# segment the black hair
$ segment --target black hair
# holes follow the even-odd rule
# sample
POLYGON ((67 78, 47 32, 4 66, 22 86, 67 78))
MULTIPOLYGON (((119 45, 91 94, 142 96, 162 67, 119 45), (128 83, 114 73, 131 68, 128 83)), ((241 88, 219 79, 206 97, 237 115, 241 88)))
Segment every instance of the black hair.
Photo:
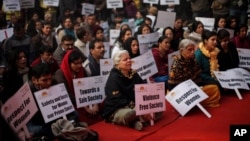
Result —
POLYGON ((139 43, 137 39, 138 38, 132 37, 131 37, 129 38, 125 41, 124 49, 127 50, 131 58, 133 58, 139 56, 140 54, 139 48, 138 47, 138 52, 135 54, 132 53, 132 51, 131 47, 132 41, 136 40, 138 43, 139 46, 139 43))
POLYGON ((163 30, 162 35, 165 35, 166 30, 168 30, 168 29, 172 31, 173 35, 174 33, 174 32, 173 28, 168 26, 169 27, 165 27, 163 30))
POLYGON ((47 75, 51 74, 51 71, 49 65, 45 63, 42 63, 38 64, 32 67, 30 72, 29 75, 30 73, 30 78, 34 77, 38 79, 39 78, 45 75, 47 75))
POLYGON ((61 40, 61 42, 68 41, 74 41, 74 37, 70 35, 64 35, 61 40))
POLYGON ((151 28, 152 27, 147 24, 144 23, 140 25, 137 32, 137 36, 138 34, 142 34, 142 31, 144 27, 148 27, 150 31, 151 34, 153 31, 153 29, 151 28))
POLYGON ((204 44, 204 41, 209 39, 209 38, 213 36, 217 36, 217 33, 214 31, 210 31, 206 29, 205 29, 202 34, 202 40, 204 44))
POLYGON ((78 30, 77 28, 76 35, 78 39, 82 39, 86 34, 87 32, 85 28, 84 27, 80 27, 78 30))
POLYGON ((170 39, 166 36, 164 35, 160 37, 159 36, 158 43, 159 44, 160 43, 165 39, 170 39))
POLYGON ((204 27, 203 23, 200 21, 198 21, 194 20, 191 27, 191 32, 196 32, 196 30, 200 24, 204 27))
POLYGON ((76 50, 71 50, 73 51, 69 54, 68 61, 70 63, 71 63, 81 58, 83 61, 83 58, 81 52, 76 50))
POLYGON ((218 39, 220 40, 226 37, 230 37, 230 34, 226 29, 222 29, 218 31, 217 36, 218 34, 218 39))
POLYGON ((89 43, 89 50, 92 49, 96 48, 95 47, 95 43, 102 42, 101 40, 95 39, 93 40, 89 43))
POLYGON ((52 55, 54 51, 53 47, 52 47, 48 45, 42 45, 40 49, 39 50, 39 54, 42 54, 46 52, 47 53, 52 53, 52 55))
POLYGON ((127 28, 125 29, 120 31, 120 33, 117 39, 117 41, 118 41, 123 44, 124 42, 123 43, 122 39, 125 35, 127 31, 131 31, 131 32, 133 31, 129 28, 127 28))

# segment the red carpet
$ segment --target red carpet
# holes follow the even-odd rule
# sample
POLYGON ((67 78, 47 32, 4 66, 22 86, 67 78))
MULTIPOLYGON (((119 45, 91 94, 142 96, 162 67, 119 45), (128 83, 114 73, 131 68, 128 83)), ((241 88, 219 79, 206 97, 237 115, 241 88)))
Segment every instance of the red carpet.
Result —
POLYGON ((221 106, 217 108, 207 108, 207 110, 212 116, 211 118, 207 118, 198 108, 194 108, 183 117, 181 117, 167 102, 167 109, 164 114, 164 117, 160 121, 156 122, 154 126, 145 127, 143 131, 138 131, 125 127, 109 124, 111 123, 100 122, 89 127, 95 130, 99 133, 100 137, 100 141, 132 141, 136 140, 147 141, 207 141, 229 141, 229 128, 231 124, 246 124, 250 125, 250 114, 249 110, 250 104, 250 96, 249 92, 247 93, 245 92, 242 94, 243 100, 239 100, 236 94, 227 94, 222 95, 221 106))

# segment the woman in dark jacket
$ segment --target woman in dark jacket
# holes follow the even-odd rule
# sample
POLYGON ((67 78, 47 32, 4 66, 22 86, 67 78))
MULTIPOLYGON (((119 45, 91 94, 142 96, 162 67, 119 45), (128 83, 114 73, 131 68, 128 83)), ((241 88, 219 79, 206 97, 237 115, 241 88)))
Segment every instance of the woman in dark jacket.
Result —
POLYGON ((228 69, 237 68, 239 65, 239 58, 238 53, 235 46, 230 40, 229 38, 230 36, 229 32, 225 29, 221 29, 218 33, 217 35, 218 37, 218 47, 220 50, 219 54, 218 55, 219 70, 222 71, 224 71, 228 69))

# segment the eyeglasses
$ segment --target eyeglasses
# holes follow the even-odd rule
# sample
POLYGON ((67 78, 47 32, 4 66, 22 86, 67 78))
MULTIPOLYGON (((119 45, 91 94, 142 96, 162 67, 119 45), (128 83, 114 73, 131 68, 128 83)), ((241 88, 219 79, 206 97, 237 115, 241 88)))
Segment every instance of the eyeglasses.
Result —
POLYGON ((74 44, 63 44, 66 46, 74 46, 74 44))
POLYGON ((79 62, 75 61, 77 62, 71 62, 75 65, 82 65, 82 61, 77 61, 79 62))

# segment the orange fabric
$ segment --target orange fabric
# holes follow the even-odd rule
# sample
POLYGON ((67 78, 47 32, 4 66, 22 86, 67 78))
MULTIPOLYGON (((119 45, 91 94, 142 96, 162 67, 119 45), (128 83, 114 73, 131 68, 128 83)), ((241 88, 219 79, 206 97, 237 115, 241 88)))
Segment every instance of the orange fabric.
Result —
POLYGON ((202 105, 206 107, 216 107, 220 106, 220 102, 219 102, 221 97, 220 95, 220 91, 217 85, 204 85, 202 88, 202 89, 208 96, 208 98, 201 102, 202 105))

